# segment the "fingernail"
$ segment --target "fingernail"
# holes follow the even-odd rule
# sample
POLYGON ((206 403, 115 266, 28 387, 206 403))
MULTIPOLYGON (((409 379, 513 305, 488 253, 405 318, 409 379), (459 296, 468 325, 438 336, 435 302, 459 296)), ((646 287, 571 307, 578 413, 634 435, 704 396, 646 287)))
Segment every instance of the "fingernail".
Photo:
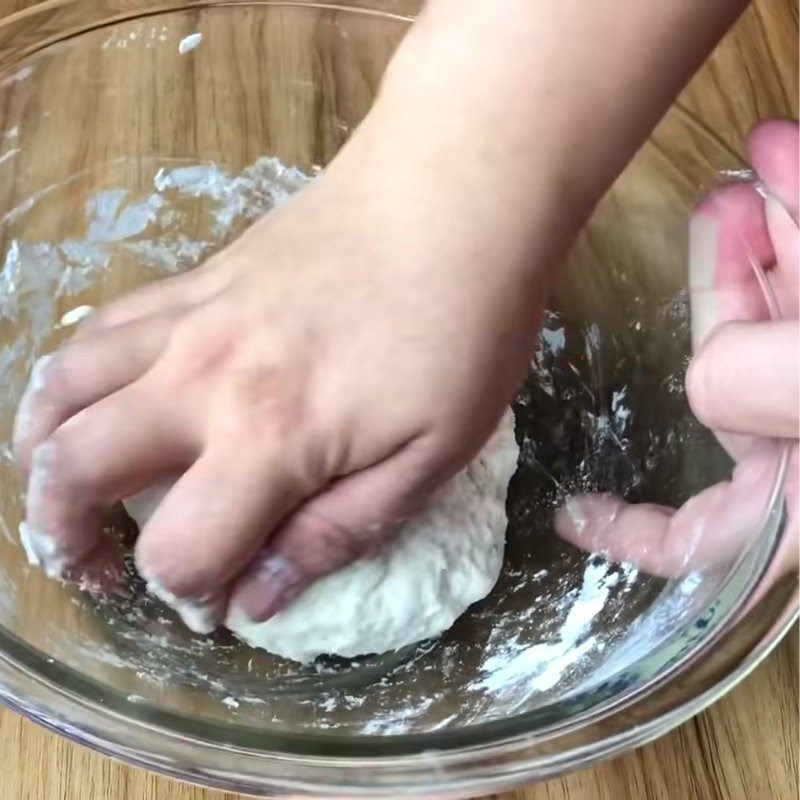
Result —
POLYGON ((207 635, 215 631, 221 623, 222 615, 221 610, 211 603, 189 600, 179 604, 176 609, 187 628, 197 634, 207 635))
POLYGON ((62 578, 65 573, 66 567, 65 559, 60 555, 57 541, 50 535, 30 525, 26 522, 21 522, 19 528, 20 542, 25 550, 29 565, 40 567, 48 577, 56 579, 62 578))
POLYGON ((211 594, 198 598, 180 598, 170 591, 157 579, 148 579, 146 585, 147 591, 159 599, 179 614, 186 627, 196 633, 204 635, 210 634, 221 624, 222 618, 221 603, 217 602, 216 596, 211 594))
POLYGON ((29 518, 19 525, 20 540, 28 556, 29 563, 37 565, 51 578, 60 578, 64 576, 67 563, 58 541, 53 535, 41 527, 41 515, 48 483, 50 479, 53 460, 52 455, 53 449, 49 443, 43 443, 33 452, 26 496, 26 504, 29 518), (38 520, 35 524, 31 524, 30 519, 38 520))
POLYGON ((84 321, 91 317, 94 312, 94 308, 89 305, 80 305, 64 313, 61 318, 59 324, 62 327, 71 327, 76 325, 80 326, 84 321))
POLYGON ((282 555, 274 553, 266 553, 259 557, 246 572, 243 580, 235 593, 231 604, 252 621, 263 622, 274 616, 289 605, 304 588, 305 583, 301 575, 291 562, 282 555))

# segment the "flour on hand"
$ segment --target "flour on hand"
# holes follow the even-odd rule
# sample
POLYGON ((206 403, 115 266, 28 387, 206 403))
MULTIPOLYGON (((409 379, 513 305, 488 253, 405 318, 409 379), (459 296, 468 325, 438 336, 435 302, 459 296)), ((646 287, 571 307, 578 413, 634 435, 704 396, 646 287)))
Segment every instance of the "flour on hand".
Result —
MULTIPOLYGON (((412 518, 376 557, 360 560, 316 582, 283 611, 264 623, 255 623, 234 610, 227 621, 233 633, 251 645, 303 664, 322 654, 350 657, 394 650, 443 633, 472 604, 486 596, 496 583, 502 565, 507 519, 505 508, 507 487, 517 465, 518 451, 514 435, 513 414, 508 410, 492 438, 472 462, 441 489, 421 512, 412 518)), ((129 513, 141 527, 164 494, 164 486, 126 501, 129 513)))

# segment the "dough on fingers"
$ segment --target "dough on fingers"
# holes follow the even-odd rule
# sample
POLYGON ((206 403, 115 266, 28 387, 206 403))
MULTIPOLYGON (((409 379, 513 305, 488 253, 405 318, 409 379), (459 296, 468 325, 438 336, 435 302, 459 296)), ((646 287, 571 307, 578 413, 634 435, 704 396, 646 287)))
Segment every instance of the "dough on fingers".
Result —
MULTIPOLYGON (((476 458, 435 494, 424 509, 405 524, 377 556, 361 559, 313 584, 285 609, 265 622, 255 623, 235 609, 227 618, 231 631, 244 642, 294 661, 308 664, 321 654, 351 657, 395 650, 445 632, 471 605, 485 597, 495 585, 502 566, 507 521, 506 498, 508 484, 516 468, 519 451, 514 436, 513 414, 508 410, 495 433, 476 458)), ((170 487, 160 485, 125 502, 129 513, 141 528, 170 487)))

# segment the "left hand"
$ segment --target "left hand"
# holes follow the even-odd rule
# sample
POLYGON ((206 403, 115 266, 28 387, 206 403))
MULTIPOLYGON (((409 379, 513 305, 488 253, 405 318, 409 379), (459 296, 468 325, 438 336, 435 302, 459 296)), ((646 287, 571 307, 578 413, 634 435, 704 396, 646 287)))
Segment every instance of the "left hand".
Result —
POLYGON ((798 322, 798 207, 798 124, 774 119, 758 125, 749 136, 750 159, 768 195, 765 200, 753 184, 735 183, 716 190, 698 207, 690 226, 690 285, 694 358, 687 375, 687 392, 691 406, 698 419, 712 429, 736 463, 731 480, 711 486, 676 510, 655 504, 629 504, 611 494, 573 496, 556 514, 555 525, 558 535, 584 549, 600 552, 614 560, 630 562, 648 573, 670 578, 732 561, 760 528, 787 441, 791 447, 785 488, 788 528, 774 569, 776 578, 797 565, 798 523, 798 453, 800 365, 800 326, 798 322), (752 262, 753 258, 766 275, 776 299, 780 318, 773 320, 752 262))

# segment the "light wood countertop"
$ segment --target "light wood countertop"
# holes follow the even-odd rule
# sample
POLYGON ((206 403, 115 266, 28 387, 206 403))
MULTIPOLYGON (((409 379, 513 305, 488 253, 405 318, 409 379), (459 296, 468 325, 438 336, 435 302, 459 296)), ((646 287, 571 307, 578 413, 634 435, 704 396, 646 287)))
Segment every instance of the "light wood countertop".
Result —
MULTIPOLYGON (((792 800, 798 796, 798 626, 759 670, 715 706, 654 743, 596 768, 542 784, 523 788, 504 797, 527 800, 792 800)), ((702 70, 685 94, 685 103, 738 150, 749 127, 761 116, 798 116, 798 6, 796 0, 758 0, 702 70)), ((183 785, 121 765, 69 743, 8 712, 0 710, 0 800, 221 800, 234 797, 183 785)), ((25 0, 0 0, 7 9, 31 4, 25 0)))

